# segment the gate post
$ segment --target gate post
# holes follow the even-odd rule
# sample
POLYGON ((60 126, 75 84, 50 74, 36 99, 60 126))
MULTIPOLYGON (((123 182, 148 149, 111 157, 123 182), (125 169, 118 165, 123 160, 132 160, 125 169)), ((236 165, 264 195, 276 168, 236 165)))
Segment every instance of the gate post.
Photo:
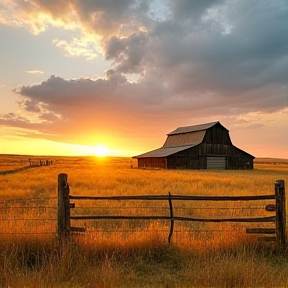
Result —
POLYGON ((285 189, 285 185, 284 180, 278 180, 276 181, 275 182, 275 188, 276 208, 276 236, 277 246, 280 248, 284 248, 286 245, 286 208, 285 189))
POLYGON ((70 228, 70 209, 69 188, 69 184, 67 183, 68 175, 64 173, 62 173, 58 175, 58 217, 57 230, 60 241, 64 238, 68 236, 69 236, 70 228))

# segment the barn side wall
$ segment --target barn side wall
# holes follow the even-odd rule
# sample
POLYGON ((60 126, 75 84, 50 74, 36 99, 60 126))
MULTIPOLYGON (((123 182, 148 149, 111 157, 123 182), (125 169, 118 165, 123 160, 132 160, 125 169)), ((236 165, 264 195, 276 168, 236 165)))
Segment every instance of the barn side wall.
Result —
POLYGON ((138 158, 138 167, 141 168, 159 168, 166 169, 167 167, 167 162, 166 158, 162 157, 157 158, 155 157, 149 157, 145 158, 138 158))
POLYGON ((232 146, 231 149, 230 158, 229 156, 228 161, 230 168, 228 169, 254 169, 254 165, 253 161, 254 157, 243 151, 234 146, 232 146))
POLYGON ((167 157, 167 169, 207 169, 207 156, 222 156, 226 157, 226 169, 254 169, 253 162, 254 157, 241 150, 237 148, 232 145, 210 144, 206 143, 202 143, 197 146, 177 153, 167 157))

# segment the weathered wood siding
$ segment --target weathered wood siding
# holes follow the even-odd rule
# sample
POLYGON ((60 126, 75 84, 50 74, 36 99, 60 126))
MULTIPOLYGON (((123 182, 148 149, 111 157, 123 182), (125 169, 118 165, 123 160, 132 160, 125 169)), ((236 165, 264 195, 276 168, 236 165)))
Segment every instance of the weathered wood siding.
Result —
POLYGON ((195 147, 188 149, 167 157, 167 169, 207 169, 207 156, 225 156, 227 160, 227 165, 226 169, 253 169, 253 156, 252 156, 232 145, 211 144, 203 143, 195 147))
POLYGON ((167 157, 167 169, 207 169, 207 156, 225 156, 227 159, 227 165, 226 169, 253 169, 253 157, 245 152, 237 148, 232 145, 210 144, 202 143, 197 146, 180 152, 173 155, 167 157))
POLYGON ((157 158, 138 158, 138 167, 141 168, 150 167, 166 169, 207 169, 207 156, 225 156, 227 160, 227 164, 226 169, 254 169, 253 161, 253 157, 237 148, 233 146, 224 145, 220 145, 208 144, 204 143, 197 146, 164 158, 165 157, 157 158))
POLYGON ((207 130, 204 137, 203 142, 203 143, 212 144, 233 145, 232 144, 229 134, 229 131, 225 129, 219 124, 217 125, 216 125, 212 128, 207 130))
POLYGON ((157 157, 150 157, 148 158, 139 158, 138 161, 138 167, 141 168, 151 167, 158 168, 166 169, 167 167, 167 158, 163 157, 155 158, 157 157))
POLYGON ((228 169, 254 169, 254 165, 253 161, 254 157, 243 151, 234 146, 232 146, 231 149, 231 154, 229 155, 228 162, 229 166, 228 169))

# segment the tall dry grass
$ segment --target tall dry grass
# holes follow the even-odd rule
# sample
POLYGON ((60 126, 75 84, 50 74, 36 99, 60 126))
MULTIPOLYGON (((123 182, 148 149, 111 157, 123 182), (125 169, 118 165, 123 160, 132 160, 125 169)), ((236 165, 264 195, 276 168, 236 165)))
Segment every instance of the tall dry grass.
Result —
POLYGON ((84 246, 73 242, 60 246, 52 241, 45 244, 44 241, 38 242, 27 241, 22 243, 5 244, 1 243, 0 261, 0 287, 144 287, 283 287, 287 287, 288 283, 287 271, 288 273, 287 255, 265 247, 243 245, 236 248, 224 248, 206 251, 197 251, 197 249, 183 249, 173 246, 169 246, 155 242, 147 242, 135 247, 84 246))
MULTIPOLYGON (((53 234, 39 234, 37 229, 42 225, 46 229, 54 230, 51 226, 47 227, 41 222, 28 229, 36 229, 34 234, 23 234, 28 225, 9 225, 2 220, 0 234, 0 287, 226 287, 288 287, 288 265, 286 252, 279 251, 272 245, 268 243, 259 244, 254 238, 248 238, 238 226, 233 224, 195 224, 198 232, 193 234, 176 222, 172 246, 167 245, 167 233, 170 223, 148 222, 133 221, 129 223, 124 221, 114 224, 110 221, 87 223, 90 233, 74 238, 61 247, 53 234), (1 233, 12 228, 17 230, 15 235, 1 233)), ((13 199, 35 199, 42 205, 46 198, 57 197, 57 177, 59 173, 67 173, 72 195, 139 195, 156 194, 209 195, 253 195, 274 194, 274 181, 280 179, 288 180, 286 164, 277 164, 257 163, 254 171, 231 171, 149 170, 135 169, 136 163, 126 158, 54 157, 54 164, 26 170, 13 174, 0 175, 1 193, 0 201, 13 201, 13 199)), ((207 209, 211 203, 195 204, 180 203, 177 214, 190 209, 196 215, 204 213, 208 217, 221 216, 231 209, 224 209, 223 204, 221 209, 207 209)), ((150 213, 146 206, 142 212, 141 203, 131 205, 115 203, 111 208, 118 209, 117 213, 150 213)), ((36 217, 33 212, 19 209, 5 210, 4 219, 36 217)), ((17 158, 9 156, 0 157, 0 172, 19 167, 17 158), (10 161, 8 166, 4 161, 10 161)), ((235 216, 245 213, 251 217, 259 210, 243 209, 236 203, 226 203, 227 208, 233 208, 230 213, 235 216)), ((73 213, 83 213, 81 206, 90 206, 84 213, 91 211, 95 203, 78 203, 73 213)), ((55 210, 45 211, 45 217, 55 217, 55 210)), ((159 203, 158 210, 163 210, 167 203, 159 203)), ((96 204, 102 206, 102 212, 106 210, 107 203, 96 204)), ((258 207, 259 203, 253 203, 258 207)))

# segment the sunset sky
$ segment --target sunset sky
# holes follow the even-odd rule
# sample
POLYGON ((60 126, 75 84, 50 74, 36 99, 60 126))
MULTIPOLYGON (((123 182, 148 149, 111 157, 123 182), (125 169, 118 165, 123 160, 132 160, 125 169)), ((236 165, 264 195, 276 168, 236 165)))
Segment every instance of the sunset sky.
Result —
POLYGON ((97 153, 95 146, 104 145, 109 155, 133 156, 161 147, 165 142, 167 134, 178 127, 217 121, 229 130, 232 142, 237 147, 257 157, 269 157, 288 158, 288 0, 209 0, 205 1, 187 0, 29 0, 0 0, 0 153, 48 155, 85 155, 97 153))

